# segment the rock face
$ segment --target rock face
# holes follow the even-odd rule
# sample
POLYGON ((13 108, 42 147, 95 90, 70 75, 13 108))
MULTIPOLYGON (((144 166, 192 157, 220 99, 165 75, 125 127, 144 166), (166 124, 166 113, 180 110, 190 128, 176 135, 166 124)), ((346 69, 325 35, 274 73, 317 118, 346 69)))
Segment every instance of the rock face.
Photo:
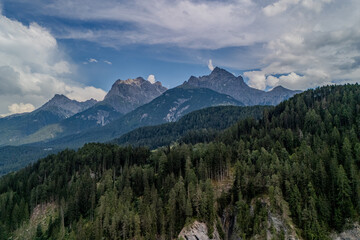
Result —
POLYGON ((333 234, 331 235, 331 239, 336 240, 359 240, 360 238, 360 227, 359 223, 355 223, 352 228, 348 229, 341 233, 337 234, 333 234))
POLYGON ((43 106, 36 110, 37 112, 42 111, 50 111, 66 118, 70 117, 89 108, 93 106, 97 103, 97 101, 93 99, 88 100, 84 102, 79 102, 75 100, 71 100, 65 96, 63 95, 56 94, 53 98, 43 105, 43 106))
MULTIPOLYGON (((271 202, 269 196, 264 195, 257 197, 253 198, 251 202, 250 201, 249 212, 251 217, 254 217, 254 213, 260 209, 265 213, 266 211, 266 217, 262 221, 256 224, 260 224, 261 231, 253 235, 250 239, 255 240, 271 240, 275 239, 298 240, 302 240, 301 236, 298 235, 298 230, 292 220, 289 214, 290 212, 288 205, 284 200, 280 200, 275 204, 278 206, 271 206, 271 202)), ((244 238, 242 238, 244 230, 237 224, 240 216, 234 213, 232 207, 224 208, 223 214, 221 220, 225 234, 225 239, 234 240, 239 240, 244 238)), ((248 227, 253 228, 254 226, 250 224, 248 227)))
POLYGON ((107 103, 119 112, 125 114, 135 109, 136 108, 149 102, 160 95, 168 89, 163 87, 160 82, 152 83, 149 82, 140 77, 139 77, 135 79, 121 80, 117 80, 113 85, 111 89, 105 97, 104 99, 104 103, 107 103))
POLYGON ((294 91, 284 88, 280 86, 275 88, 271 91, 267 92, 256 89, 250 87, 246 84, 241 76, 237 77, 225 70, 217 67, 209 75, 198 77, 191 76, 189 80, 184 82, 182 86, 185 87, 202 87, 209 88, 215 91, 225 94, 229 95, 238 100, 246 105, 276 105, 282 101, 287 99, 300 91, 294 91))
POLYGON ((207 225, 205 223, 201 223, 201 222, 196 221, 191 225, 183 228, 178 236, 179 239, 190 240, 220 240, 219 234, 216 228, 212 234, 212 238, 209 237, 207 225))
POLYGON ((163 94, 149 103, 142 106, 133 111, 126 116, 129 122, 137 122, 142 123, 142 126, 159 124, 167 122, 174 122, 186 114, 191 112, 197 110, 212 106, 227 105, 235 105, 240 106, 244 104, 227 95, 219 93, 207 88, 174 88, 167 91, 163 94))

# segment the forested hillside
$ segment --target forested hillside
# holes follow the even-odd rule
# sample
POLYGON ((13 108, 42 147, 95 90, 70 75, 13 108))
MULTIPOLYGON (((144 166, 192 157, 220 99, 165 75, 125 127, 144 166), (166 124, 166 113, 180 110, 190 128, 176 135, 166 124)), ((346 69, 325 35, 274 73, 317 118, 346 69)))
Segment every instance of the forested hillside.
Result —
POLYGON ((34 208, 40 204, 55 206, 49 221, 38 226, 32 237, 38 239, 176 239, 182 228, 196 219, 207 224, 210 236, 216 230, 222 239, 265 239, 270 236, 274 239, 285 239, 290 235, 307 239, 328 239, 331 231, 341 231, 353 222, 359 220, 360 202, 360 85, 346 85, 342 86, 329 86, 307 91, 292 98, 271 109, 264 109, 263 120, 245 119, 225 131, 211 143, 181 144, 150 151, 146 148, 123 147, 107 144, 87 144, 77 152, 68 150, 45 158, 19 172, 3 176, 0 181, 0 239, 20 236, 25 230, 34 208), (280 228, 277 222, 285 223, 280 228), (295 230, 290 234, 289 229, 295 230))
POLYGON ((113 142, 121 145, 146 146, 152 149, 162 146, 169 145, 173 142, 179 140, 186 143, 209 142, 215 139, 220 131, 231 126, 241 119, 251 118, 258 119, 262 118, 263 110, 267 108, 270 109, 270 106, 253 106, 249 107, 229 106, 218 106, 216 107, 211 107, 195 111, 188 114, 183 117, 176 122, 174 122, 153 126, 142 127, 134 130, 112 141, 113 142))

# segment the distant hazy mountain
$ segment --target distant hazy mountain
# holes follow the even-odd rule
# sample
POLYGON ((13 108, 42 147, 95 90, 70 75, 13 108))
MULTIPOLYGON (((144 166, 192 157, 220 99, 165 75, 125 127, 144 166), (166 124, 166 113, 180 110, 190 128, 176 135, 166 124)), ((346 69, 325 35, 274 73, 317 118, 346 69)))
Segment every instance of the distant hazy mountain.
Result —
POLYGON ((92 99, 85 102, 78 102, 70 99, 63 95, 56 95, 48 102, 38 109, 29 114, 17 115, 2 119, 0 119, 0 145, 11 145, 26 144, 43 141, 46 141, 71 134, 75 134, 93 127, 103 126, 142 105, 149 102, 160 95, 167 90, 159 81, 153 84, 140 77, 135 79, 121 80, 116 81, 102 102, 98 102, 92 99))
POLYGON ((59 117, 64 118, 68 118, 93 106, 97 103, 97 101, 93 99, 88 100, 84 102, 79 102, 75 100, 71 100, 65 96, 64 95, 56 94, 54 97, 42 106, 33 112, 46 111, 48 111, 58 115, 59 117))
POLYGON ((101 128, 96 128, 85 131, 79 134, 72 135, 49 142, 50 145, 63 147, 68 146, 81 146, 85 143, 90 142, 101 142, 108 141, 132 130, 139 127, 159 124, 169 122, 174 122, 184 115, 193 111, 212 106, 227 105, 232 105, 243 106, 243 103, 227 95, 219 93, 207 88, 183 88, 179 87, 168 90, 160 96, 149 103, 137 108, 133 111, 101 128))
POLYGON ((77 113, 85 110, 93 106, 96 102, 96 100, 89 100, 85 102, 80 102, 73 100, 71 100, 63 95, 55 95, 52 99, 36 110, 30 113, 18 114, 9 116, 4 118, 0 118, 0 145, 15 145, 22 144, 24 139, 46 126, 58 123, 62 120, 72 116, 77 113))
POLYGON ((191 76, 188 81, 185 81, 182 86, 185 87, 192 87, 209 88, 215 91, 232 96, 234 98, 242 102, 246 105, 276 105, 282 101, 287 99, 296 94, 302 91, 294 91, 281 87, 274 88, 272 91, 267 92, 256 89, 250 87, 246 84, 241 76, 237 77, 225 70, 217 67, 209 75, 198 77, 191 76))
POLYGON ((111 89, 105 97, 103 102, 108 104, 121 113, 125 114, 131 111, 140 106, 149 102, 160 95, 167 90, 160 82, 152 83, 139 77, 135 79, 122 80, 118 80, 113 84, 111 89))

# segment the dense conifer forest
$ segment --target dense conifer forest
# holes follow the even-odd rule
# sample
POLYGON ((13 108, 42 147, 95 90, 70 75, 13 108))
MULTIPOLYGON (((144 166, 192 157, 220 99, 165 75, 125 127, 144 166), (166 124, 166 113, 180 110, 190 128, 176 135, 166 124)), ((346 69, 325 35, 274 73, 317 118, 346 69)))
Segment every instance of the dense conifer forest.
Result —
MULTIPOLYGON (((271 109, 265 109, 261 120, 250 118, 240 121, 216 137, 212 142, 192 144, 180 143, 150 151, 147 147, 123 147, 111 144, 87 144, 77 151, 66 150, 56 155, 51 155, 15 173, 9 174, 0 179, 0 239, 7 239, 28 222, 38 204, 54 204, 56 211, 46 225, 38 225, 33 239, 175 239, 183 227, 196 219, 207 224, 210 237, 216 229, 223 240, 235 237, 265 239, 269 207, 271 212, 288 215, 296 226, 297 232, 303 239, 328 239, 331 231, 342 231, 349 223, 359 220, 360 204, 360 85, 346 85, 322 87, 299 94, 271 109), (268 199, 268 203, 264 204, 264 199, 268 199)), ((274 239, 284 239, 284 232, 274 234, 274 239)))
POLYGON ((231 126, 240 120, 251 117, 258 120, 262 118, 264 109, 269 109, 273 106, 249 106, 245 107, 233 106, 217 106, 203 109, 192 112, 184 116, 179 121, 153 126, 149 126, 138 128, 112 141, 114 143, 121 145, 146 146, 152 149, 171 144, 176 141, 183 143, 189 143, 194 144, 200 142, 209 142, 215 139, 219 132, 231 126))

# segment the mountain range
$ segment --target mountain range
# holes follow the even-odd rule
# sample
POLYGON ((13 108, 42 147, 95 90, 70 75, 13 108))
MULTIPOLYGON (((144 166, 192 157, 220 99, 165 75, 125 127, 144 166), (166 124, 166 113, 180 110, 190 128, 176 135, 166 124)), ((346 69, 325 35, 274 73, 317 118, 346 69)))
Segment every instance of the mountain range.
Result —
POLYGON ((196 87, 203 88, 203 87, 211 89, 220 93, 226 94, 243 103, 246 105, 276 105, 282 101, 289 98, 295 94, 302 91, 293 91, 285 88, 281 86, 276 87, 270 91, 266 92, 250 87, 246 84, 241 76, 237 77, 225 70, 218 67, 215 67, 211 74, 206 76, 198 77, 191 76, 188 81, 186 81, 180 86, 185 87, 196 87))
POLYGON ((95 105, 97 101, 92 99, 84 102, 79 102, 75 100, 71 100, 65 96, 56 94, 52 99, 36 110, 30 113, 18 114, 8 116, 4 118, 0 118, 0 145, 18 145, 22 143, 25 138, 48 126, 59 122, 74 115, 75 114, 83 111, 95 105))
POLYGON ((77 148, 88 142, 104 142, 109 141, 139 127, 156 125, 176 121, 189 112, 213 106, 226 105, 244 106, 259 105, 275 105, 301 91, 293 91, 279 86, 268 92, 255 89, 248 86, 241 76, 237 77, 223 69, 216 67, 209 75, 198 77, 192 76, 180 86, 168 90, 159 82, 152 83, 140 77, 134 79, 118 80, 113 84, 103 101, 98 102, 92 99, 85 102, 80 102, 70 99, 63 95, 56 95, 48 102, 33 112, 15 115, 0 119, 0 146, 12 145, 17 146, 25 144, 36 146, 37 152, 40 146, 46 149, 77 148))

